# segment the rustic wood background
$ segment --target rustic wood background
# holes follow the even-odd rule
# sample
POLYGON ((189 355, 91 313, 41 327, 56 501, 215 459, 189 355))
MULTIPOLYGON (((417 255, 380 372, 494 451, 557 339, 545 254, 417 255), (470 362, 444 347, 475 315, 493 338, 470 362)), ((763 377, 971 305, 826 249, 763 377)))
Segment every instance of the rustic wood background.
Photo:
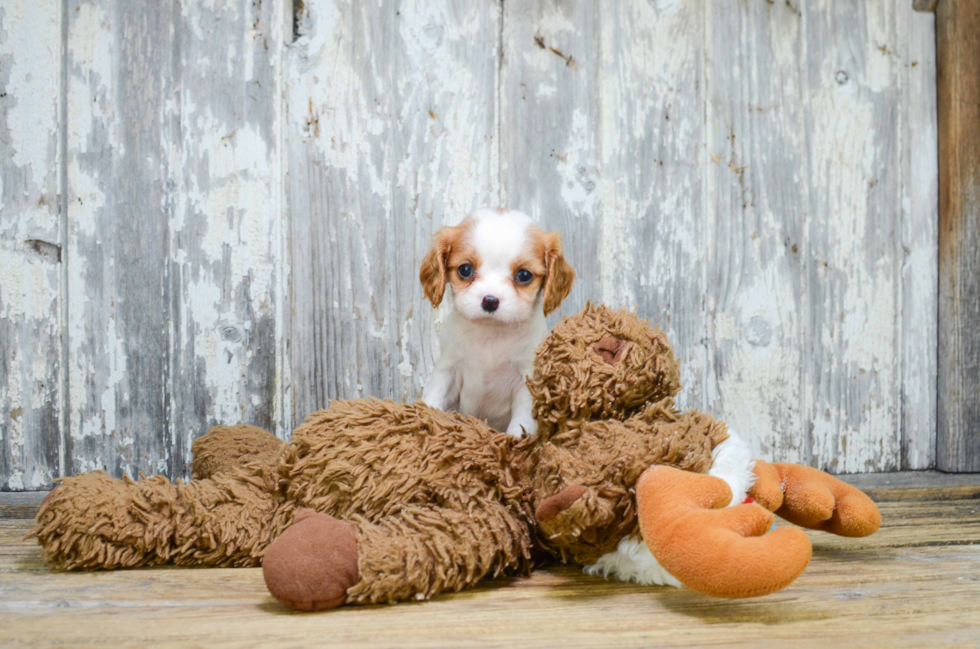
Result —
POLYGON ((0 484, 4 490, 43 489, 58 475, 94 469, 185 476, 191 441, 215 422, 253 422, 285 436, 306 414, 338 397, 416 398, 433 363, 440 317, 423 301, 416 270, 433 231, 480 205, 509 204, 562 231, 579 280, 563 311, 572 314, 588 299, 636 308, 669 333, 684 363, 683 405, 711 410, 754 441, 761 455, 849 473, 935 466, 937 310, 937 168, 935 18, 894 0, 625 0, 613 2, 426 0, 364 3, 353 0, 172 0, 0 0, 0 484))

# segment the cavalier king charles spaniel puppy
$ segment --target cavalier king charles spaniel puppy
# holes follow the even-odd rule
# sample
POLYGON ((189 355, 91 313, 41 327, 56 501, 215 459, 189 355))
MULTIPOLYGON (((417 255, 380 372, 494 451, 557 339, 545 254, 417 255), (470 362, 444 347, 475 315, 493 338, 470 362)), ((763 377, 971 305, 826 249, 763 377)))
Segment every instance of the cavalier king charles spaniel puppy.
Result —
POLYGON ((421 263, 420 278, 426 298, 436 307, 441 303, 447 282, 451 287, 452 309, 441 334, 441 355, 423 391, 422 402, 440 410, 454 410, 486 420, 491 427, 515 436, 537 432, 532 413, 532 400, 525 381, 531 373, 535 349, 548 333, 545 316, 556 310, 569 293, 576 273, 564 257, 560 233, 542 231, 526 214, 502 209, 481 209, 469 215, 460 225, 441 228, 435 235, 432 247, 421 263))

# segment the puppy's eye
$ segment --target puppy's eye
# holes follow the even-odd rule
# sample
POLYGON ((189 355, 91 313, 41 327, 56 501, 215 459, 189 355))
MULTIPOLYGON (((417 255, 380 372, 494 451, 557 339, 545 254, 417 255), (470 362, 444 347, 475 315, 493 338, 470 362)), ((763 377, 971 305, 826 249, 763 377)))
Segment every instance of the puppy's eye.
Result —
POLYGON ((460 265, 457 269, 457 272, 460 278, 464 279, 468 279, 472 277, 473 273, 473 268, 471 264, 468 263, 460 265))
POLYGON ((521 268, 516 272, 515 277, 518 284, 525 285, 529 283, 533 279, 534 275, 526 269, 521 268))

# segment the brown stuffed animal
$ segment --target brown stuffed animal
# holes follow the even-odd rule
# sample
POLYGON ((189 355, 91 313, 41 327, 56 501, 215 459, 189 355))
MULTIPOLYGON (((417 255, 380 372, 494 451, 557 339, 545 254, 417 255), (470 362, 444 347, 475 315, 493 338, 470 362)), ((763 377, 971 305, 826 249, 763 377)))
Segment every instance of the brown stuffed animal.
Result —
POLYGON ((469 587, 485 576, 528 572, 534 546, 588 571, 651 584, 683 584, 712 595, 739 597, 766 594, 790 584, 810 561, 811 545, 802 530, 787 527, 771 531, 772 511, 799 525, 854 537, 873 533, 881 521, 876 507, 863 493, 821 472, 793 465, 754 463, 744 443, 707 414, 677 412, 671 399, 680 388, 677 365, 664 335, 629 313, 591 307, 561 322, 538 350, 534 376, 530 381, 539 435, 517 441, 475 419, 416 405, 369 399, 333 402, 330 409, 312 414, 295 432, 287 445, 263 430, 245 426, 215 428, 194 443, 194 482, 173 484, 158 476, 137 481, 115 480, 97 472, 66 479, 42 503, 34 530, 48 564, 59 569, 117 568, 159 564, 261 566, 271 593, 285 605, 309 611, 346 604, 426 599, 439 592, 469 587), (728 504, 741 503, 748 492, 759 504, 728 504))

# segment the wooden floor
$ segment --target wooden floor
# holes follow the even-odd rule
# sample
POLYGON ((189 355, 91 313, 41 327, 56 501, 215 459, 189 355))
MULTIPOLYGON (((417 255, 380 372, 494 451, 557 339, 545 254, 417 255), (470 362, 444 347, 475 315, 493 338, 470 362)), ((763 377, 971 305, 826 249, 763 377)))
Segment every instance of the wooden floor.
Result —
POLYGON ((873 489, 882 509, 884 524, 879 533, 867 539, 845 539, 813 533, 814 557, 806 573, 790 588, 769 597, 737 601, 712 599, 684 589, 641 587, 586 577, 571 567, 541 570, 529 578, 488 583, 482 588, 417 604, 344 608, 320 614, 300 614, 282 608, 267 594, 259 569, 157 569, 81 574, 53 573, 40 564, 36 544, 21 540, 31 522, 23 519, 0 519, 0 646, 173 645, 220 647, 340 645, 418 647, 439 646, 561 647, 592 646, 679 646, 748 643, 758 646, 783 646, 789 640, 828 646, 980 646, 980 487, 924 488, 873 489))

